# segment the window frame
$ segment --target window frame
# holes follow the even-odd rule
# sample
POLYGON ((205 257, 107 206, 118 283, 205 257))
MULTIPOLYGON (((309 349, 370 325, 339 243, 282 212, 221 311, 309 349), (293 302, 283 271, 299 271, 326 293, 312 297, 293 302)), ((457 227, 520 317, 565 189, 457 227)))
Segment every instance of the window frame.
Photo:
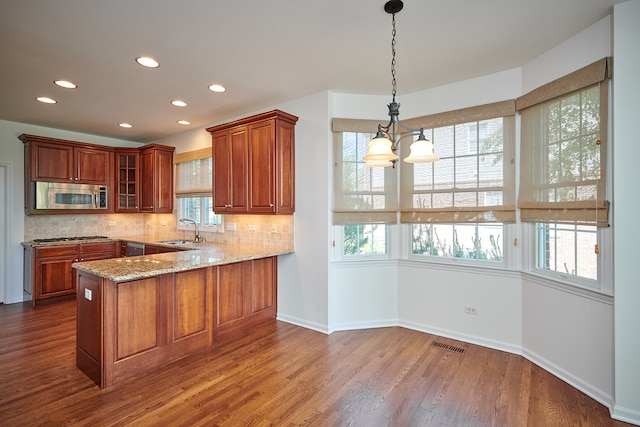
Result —
POLYGON ((224 232, 224 222, 222 214, 217 214, 213 211, 212 184, 212 170, 213 166, 212 151, 211 147, 187 152, 174 155, 174 172, 175 176, 174 183, 174 196, 176 199, 176 226, 178 230, 184 231, 188 231, 192 229, 192 225, 179 222, 180 218, 187 217, 193 220, 194 218, 182 212, 181 200, 194 199, 201 199, 200 204, 199 221, 197 224, 201 232, 224 232), (208 177, 204 179, 209 182, 206 187, 199 188, 187 188, 179 189, 180 183, 180 176, 179 172, 180 164, 190 163, 199 160, 209 160, 208 165, 208 177), (207 215, 203 214, 202 209, 203 204, 207 203, 204 199, 209 199, 208 204, 211 208, 214 215, 218 217, 220 221, 215 223, 207 223, 203 222, 207 215))

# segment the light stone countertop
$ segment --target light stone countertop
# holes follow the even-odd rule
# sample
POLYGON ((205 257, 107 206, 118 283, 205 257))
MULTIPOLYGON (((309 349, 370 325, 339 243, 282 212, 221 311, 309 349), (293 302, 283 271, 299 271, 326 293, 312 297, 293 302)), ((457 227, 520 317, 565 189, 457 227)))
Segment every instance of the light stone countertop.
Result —
POLYGON ((130 257, 72 263, 72 266, 77 269, 116 282, 123 282, 170 273, 191 270, 206 267, 226 264, 293 253, 293 251, 277 249, 261 246, 218 243, 190 243, 183 245, 162 245, 151 237, 132 236, 125 238, 109 238, 110 241, 117 240, 173 247, 183 249, 173 252, 130 257), (192 250, 183 250, 187 248, 192 250))

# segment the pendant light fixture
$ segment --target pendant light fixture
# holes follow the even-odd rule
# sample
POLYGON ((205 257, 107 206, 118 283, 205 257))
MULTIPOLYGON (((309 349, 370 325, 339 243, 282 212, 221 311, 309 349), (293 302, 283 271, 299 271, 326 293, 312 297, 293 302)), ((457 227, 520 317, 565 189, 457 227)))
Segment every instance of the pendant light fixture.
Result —
POLYGON ((367 154, 363 158, 367 167, 381 167, 394 166, 399 156, 395 153, 399 150, 400 141, 408 137, 413 137, 417 135, 417 139, 410 145, 410 155, 403 160, 409 163, 425 163, 438 161, 439 157, 434 154, 434 145, 425 137, 423 129, 410 129, 399 120, 399 112, 400 104, 396 102, 396 72, 395 68, 396 42, 395 38, 396 34, 395 14, 402 10, 404 3, 400 0, 390 0, 385 5, 383 10, 392 15, 392 41, 391 45, 392 59, 391 64, 392 86, 392 102, 388 105, 390 120, 386 127, 379 124, 376 136, 369 142, 367 154))

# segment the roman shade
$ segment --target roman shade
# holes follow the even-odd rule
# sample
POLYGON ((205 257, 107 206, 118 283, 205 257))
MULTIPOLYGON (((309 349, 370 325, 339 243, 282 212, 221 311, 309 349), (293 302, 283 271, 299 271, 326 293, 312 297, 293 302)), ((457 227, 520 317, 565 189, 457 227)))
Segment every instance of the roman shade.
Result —
POLYGON ((605 201, 608 121, 608 92, 612 58, 604 58, 585 67, 529 92, 516 100, 516 107, 521 113, 520 185, 518 203, 521 220, 525 222, 552 222, 604 226, 608 225, 609 201, 605 201))

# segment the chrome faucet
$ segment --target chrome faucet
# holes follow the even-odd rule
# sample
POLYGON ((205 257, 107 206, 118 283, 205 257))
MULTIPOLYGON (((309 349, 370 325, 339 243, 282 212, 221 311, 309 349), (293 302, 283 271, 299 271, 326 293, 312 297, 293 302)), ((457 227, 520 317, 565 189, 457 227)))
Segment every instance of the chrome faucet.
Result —
POLYGON ((194 226, 194 242, 201 242, 202 240, 198 233, 198 228, 197 224, 194 220, 187 218, 183 218, 179 219, 179 222, 186 223, 192 223, 194 226))

